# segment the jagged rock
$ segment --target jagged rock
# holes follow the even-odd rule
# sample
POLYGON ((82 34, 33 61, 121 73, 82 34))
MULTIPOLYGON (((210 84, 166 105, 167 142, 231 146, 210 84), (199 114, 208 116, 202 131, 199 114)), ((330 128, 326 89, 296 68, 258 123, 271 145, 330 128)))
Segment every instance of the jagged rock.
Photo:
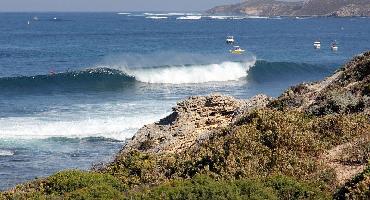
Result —
POLYGON ((266 106, 270 100, 270 98, 264 95, 258 95, 248 100, 239 100, 229 96, 224 96, 217 94, 212 94, 214 95, 206 96, 190 97, 189 99, 179 102, 176 107, 173 108, 173 113, 156 123, 144 126, 136 134, 127 144, 122 151, 126 151, 134 149, 142 151, 153 152, 179 152, 191 146, 200 140, 207 138, 207 135, 210 131, 228 126, 237 117, 253 108, 266 106))

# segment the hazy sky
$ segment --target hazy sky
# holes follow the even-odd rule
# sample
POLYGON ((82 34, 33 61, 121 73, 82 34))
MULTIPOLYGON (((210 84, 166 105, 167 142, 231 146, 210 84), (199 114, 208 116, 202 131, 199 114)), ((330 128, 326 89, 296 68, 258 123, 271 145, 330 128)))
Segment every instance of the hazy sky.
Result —
POLYGON ((0 12, 9 11, 203 11, 216 5, 240 2, 243 0, 0 0, 0 12))

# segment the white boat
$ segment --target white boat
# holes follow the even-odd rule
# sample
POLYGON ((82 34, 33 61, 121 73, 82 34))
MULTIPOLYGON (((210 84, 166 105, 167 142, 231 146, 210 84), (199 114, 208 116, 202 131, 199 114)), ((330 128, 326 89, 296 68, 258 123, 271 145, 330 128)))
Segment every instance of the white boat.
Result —
POLYGON ((235 54, 242 54, 246 51, 243 49, 239 46, 234 46, 234 48, 230 50, 230 53, 235 54))
POLYGON ((316 49, 320 49, 321 47, 321 42, 319 41, 315 41, 314 44, 314 48, 316 49))
POLYGON ((227 36, 226 41, 227 44, 234 44, 235 43, 234 36, 227 36))
POLYGON ((336 42, 333 42, 331 46, 331 50, 334 51, 338 51, 338 46, 336 42))

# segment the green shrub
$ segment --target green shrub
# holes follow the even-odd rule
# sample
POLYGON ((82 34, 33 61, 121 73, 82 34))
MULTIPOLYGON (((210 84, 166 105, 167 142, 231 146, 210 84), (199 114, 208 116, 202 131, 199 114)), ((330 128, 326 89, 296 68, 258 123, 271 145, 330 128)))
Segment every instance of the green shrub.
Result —
POLYGON ((93 172, 85 172, 74 170, 70 170, 72 171, 67 171, 61 172, 49 177, 46 182, 45 186, 44 186, 46 194, 62 194, 71 192, 82 189, 96 187, 111 187, 111 188, 119 191, 123 191, 126 189, 120 181, 114 177, 110 175, 93 172))
POLYGON ((319 189, 318 185, 311 185, 306 183, 300 182, 288 177, 278 175, 278 176, 271 177, 267 183, 267 185, 268 185, 274 189, 277 193, 278 198, 281 200, 287 200, 310 199, 314 200, 319 199, 328 199, 329 195, 324 193, 319 189))
POLYGON ((7 199, 113 199, 109 197, 118 197, 122 196, 122 193, 127 190, 126 186, 122 184, 119 180, 108 174, 104 174, 93 172, 86 172, 74 170, 64 171, 51 176, 46 179, 40 180, 24 185, 19 186, 15 191, 11 191, 4 194, 7 199))
POLYGON ((328 199, 328 195, 324 193, 315 187, 307 184, 298 182, 293 179, 282 176, 275 176, 267 180, 261 179, 256 179, 226 180, 221 180, 217 181, 207 176, 202 175, 198 175, 189 180, 175 180, 159 186, 141 191, 134 191, 127 196, 127 199, 185 199, 205 199, 203 200, 214 199, 236 200, 247 199, 255 200, 264 199, 287 199, 291 200, 296 199, 328 199))

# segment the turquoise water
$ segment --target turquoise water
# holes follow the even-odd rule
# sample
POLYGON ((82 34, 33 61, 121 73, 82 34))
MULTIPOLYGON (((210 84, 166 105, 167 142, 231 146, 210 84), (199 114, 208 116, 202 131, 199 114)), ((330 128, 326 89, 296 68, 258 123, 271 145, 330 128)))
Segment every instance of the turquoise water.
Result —
POLYGON ((42 177, 67 168, 89 169, 92 164, 111 160, 113 156, 122 146, 126 138, 130 138, 144 124, 155 122, 170 113, 177 101, 192 95, 205 95, 216 92, 235 96, 239 98, 247 98, 259 93, 276 96, 289 86, 302 82, 319 80, 330 74, 353 56, 370 49, 370 18, 251 18, 202 16, 200 20, 186 20, 178 19, 186 14, 168 14, 132 13, 128 14, 106 13, 1 13, 0 18, 0 189, 5 189, 36 177, 42 177), (239 56, 231 55, 227 52, 231 47, 225 44, 226 35, 234 35, 240 46, 247 49, 247 54, 239 56), (335 39, 339 44, 339 52, 331 52, 329 45, 335 39), (313 50, 313 41, 321 39, 322 50, 313 50))

